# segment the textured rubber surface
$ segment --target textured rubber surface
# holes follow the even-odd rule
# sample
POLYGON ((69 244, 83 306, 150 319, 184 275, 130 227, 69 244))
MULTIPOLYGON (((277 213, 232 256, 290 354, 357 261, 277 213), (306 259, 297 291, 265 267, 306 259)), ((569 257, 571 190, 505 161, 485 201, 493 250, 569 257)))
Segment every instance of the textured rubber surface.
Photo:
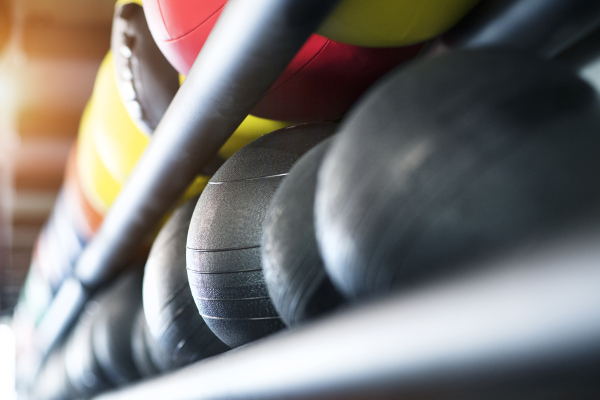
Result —
MULTIPOLYGON (((150 359, 159 372, 163 372, 160 366, 162 364, 166 364, 170 358, 170 355, 164 352, 162 348, 155 339, 151 333, 146 322, 146 328, 144 332, 145 336, 145 344, 147 348, 150 359)), ((166 371, 166 366, 164 368, 166 371)))
POLYGON ((117 84, 126 109, 134 122, 145 134, 152 134, 161 119, 179 87, 179 77, 177 72, 165 58, 157 46, 149 30, 141 4, 134 2, 120 2, 116 5, 111 36, 111 51, 113 55, 117 84))
POLYGON ((159 373, 159 369, 155 364, 152 359, 147 341, 147 333, 148 329, 142 306, 140 308, 135 318, 135 322, 132 330, 131 343, 133 360, 136 367, 142 377, 147 377, 155 375, 159 373))
POLYGON ((118 386, 140 378, 140 374, 134 363, 131 342, 131 337, 135 321, 136 314, 141 306, 142 302, 142 269, 137 267, 120 276, 98 299, 100 307, 92 325, 93 352, 104 373, 113 384, 118 386))
POLYGON ((343 298, 333 286, 326 273, 317 246, 314 229, 313 209, 318 169, 332 139, 327 139, 313 148, 296 163, 276 192, 267 212, 262 239, 262 266, 269 295, 281 318, 287 326, 293 326, 332 310, 344 302, 343 298))
POLYGON ((267 335, 284 327, 268 295, 261 268, 260 249, 263 222, 270 202, 278 186, 293 164, 307 151, 322 140, 332 135, 338 124, 326 123, 300 125, 273 132, 258 139, 238 151, 217 171, 200 197, 192 217, 187 242, 187 263, 189 283, 198 309, 208 325, 223 342, 232 347, 237 347, 267 335))
MULTIPOLYGON (((259 117, 278 120, 300 122, 338 120, 362 93, 381 76, 396 66, 416 56, 422 45, 385 49, 353 46, 336 42, 319 35, 312 34, 268 92, 251 113, 259 117)), ((144 9, 150 30, 158 46, 169 61, 183 76, 187 74, 210 33, 227 1, 223 0, 184 1, 180 0, 144 0, 144 9)))
POLYGON ((198 314, 187 278, 186 263, 186 241, 191 218, 198 199, 197 195, 179 208, 161 230, 154 243, 145 268, 143 291, 144 311, 152 339, 150 351, 155 364, 163 371, 175 369, 201 359, 224 352, 230 348, 218 339, 198 314))
POLYGON ((350 298, 375 295, 441 274, 486 253, 501 252, 522 241, 547 232, 570 220, 593 210, 600 201, 600 160, 596 151, 600 146, 600 105, 593 89, 569 70, 556 63, 542 61, 518 52, 485 50, 456 52, 423 61, 395 74, 378 86, 345 121, 319 173, 315 210, 318 243, 329 274, 337 288, 350 298))
POLYGON ((92 326, 100 307, 99 303, 95 300, 91 300, 86 304, 85 308, 72 332, 67 340, 65 348, 65 356, 66 370, 70 380, 80 396, 84 398, 94 395, 114 386, 103 371, 93 351, 93 330, 92 326))

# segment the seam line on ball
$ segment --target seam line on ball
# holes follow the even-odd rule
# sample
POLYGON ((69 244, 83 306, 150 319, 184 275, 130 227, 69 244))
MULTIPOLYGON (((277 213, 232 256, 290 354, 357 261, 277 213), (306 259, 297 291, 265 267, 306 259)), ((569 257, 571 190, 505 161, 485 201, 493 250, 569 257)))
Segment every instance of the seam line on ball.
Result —
POLYGON ((281 174, 277 174, 258 177, 248 178, 235 180, 223 181, 209 181, 208 184, 211 185, 217 185, 235 182, 240 182, 256 180, 281 177, 289 174, 287 173, 283 173, 281 174))
POLYGON ((166 28, 166 23, 162 14, 162 10, 160 7, 160 1, 159 3, 159 9, 161 13, 161 18, 163 18, 163 24, 164 24, 170 39, 169 39, 165 41, 166 43, 173 42, 180 40, 190 35, 203 26, 206 22, 212 18, 223 9, 225 5, 221 6, 203 21, 201 22, 191 30, 188 32, 182 35, 175 37, 171 38, 171 35, 166 28))
POLYGON ((270 297, 268 296, 254 297, 247 298, 229 299, 208 298, 194 296, 194 300, 195 299, 206 301, 240 301, 255 300, 259 300, 270 299, 270 297))
POLYGON ((194 252, 198 252, 203 253, 203 252, 207 253, 216 252, 233 251, 238 250, 243 250, 257 248, 261 247, 261 245, 257 245, 253 246, 235 248, 217 249, 196 249, 188 247, 186 247, 186 249, 194 252))
POLYGON ((220 272, 204 272, 192 270, 188 268, 186 268, 188 272, 191 272, 197 274, 204 274, 208 275, 215 274, 226 274, 241 273, 245 272, 262 271, 262 268, 243 270, 239 270, 220 272))
POLYGON ((203 314, 199 314, 204 318, 219 320, 230 320, 235 321, 235 320, 239 321, 252 320, 267 320, 280 319, 280 317, 270 317, 250 318, 228 318, 218 317, 208 316, 203 314))
MULTIPOLYGON (((332 40, 325 38, 327 39, 326 41, 318 51, 300 68, 285 80, 281 82, 275 87, 270 88, 268 92, 267 92, 265 96, 269 95, 291 80, 296 76, 310 64, 323 50, 331 41, 332 40)), ((322 35, 315 34, 313 35, 320 36, 322 35)))

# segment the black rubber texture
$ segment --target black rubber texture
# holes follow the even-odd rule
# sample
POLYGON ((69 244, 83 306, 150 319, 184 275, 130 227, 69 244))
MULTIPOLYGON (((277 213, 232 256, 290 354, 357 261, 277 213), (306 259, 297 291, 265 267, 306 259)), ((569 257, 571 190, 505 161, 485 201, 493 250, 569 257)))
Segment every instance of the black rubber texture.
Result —
POLYGON ((70 335, 66 343, 65 350, 65 356, 66 370, 69 378, 80 397, 86 398, 103 391, 114 386, 103 371, 93 351, 92 339, 93 331, 92 325, 100 307, 99 303, 95 300, 91 300, 86 305, 76 325, 70 335))
POLYGON ((337 288, 350 298, 376 295, 442 274, 450 274, 455 268, 487 253, 502 252, 526 239, 533 239, 593 210, 600 203, 600 158, 597 153, 600 143, 600 105, 593 89, 562 64, 541 61, 523 53, 503 49, 455 52, 422 61, 393 74, 368 95, 344 122, 319 172, 315 209, 317 239, 327 270, 337 288))
POLYGON ((195 361, 227 351, 229 347, 219 340, 198 314, 187 278, 186 263, 186 242, 190 221, 199 197, 195 197, 187 202, 177 210, 161 230, 153 245, 145 269, 143 288, 144 310, 152 340, 149 347, 154 363, 163 371, 175 369, 195 361))
POLYGON ((100 307, 92 325, 92 345, 94 354, 103 372, 112 383, 117 386, 139 379, 140 374, 135 365, 133 358, 133 352, 131 344, 131 338, 137 312, 142 304, 142 268, 135 267, 119 276, 115 282, 100 296, 98 300, 100 307))
POLYGON ((142 306, 140 308, 135 319, 131 339, 132 354, 134 363, 137 369, 142 377, 149 377, 158 374, 160 371, 153 361, 151 356, 149 347, 147 341, 147 333, 148 329, 142 306))
POLYGON ((75 389, 68 378, 65 366, 65 356, 64 347, 58 348, 50 355, 42 369, 34 385, 32 397, 37 400, 70 400, 81 397, 75 389))
POLYGON ((262 265, 268 292, 279 315, 286 325, 292 327, 330 311, 344 303, 344 298, 334 287, 326 273, 318 249, 315 236, 313 210, 318 170, 333 138, 330 138, 317 145, 307 153, 293 166, 288 175, 277 190, 267 212, 262 240, 262 265))
POLYGON ((177 72, 166 59, 156 44, 151 34, 141 5, 135 3, 121 4, 116 7, 111 36, 111 48, 115 66, 117 81, 121 89, 121 96, 128 92, 135 97, 122 99, 130 115, 138 124, 142 125, 147 133, 152 133, 162 118, 179 87, 179 78, 177 72), (139 104, 132 109, 128 101, 139 104), (123 52, 124 47, 129 50, 123 52), (138 112, 132 113, 134 108, 138 112), (128 89, 122 90, 125 85, 128 89))
POLYGON ((144 332, 145 334, 145 343, 147 347, 150 358, 152 362, 160 372, 168 371, 168 362, 170 359, 170 354, 165 353, 162 348, 152 335, 148 326, 144 332), (161 365, 164 367, 161 370, 161 365))
POLYGON ((268 295, 262 272, 260 250, 263 223, 269 204, 277 188, 294 163, 307 151, 322 140, 332 135, 338 124, 334 123, 305 124, 276 131, 257 139, 234 154, 215 174, 200 197, 192 217, 187 242, 187 263, 189 283, 198 309, 209 327, 224 343, 234 348, 263 337, 284 327, 268 295))

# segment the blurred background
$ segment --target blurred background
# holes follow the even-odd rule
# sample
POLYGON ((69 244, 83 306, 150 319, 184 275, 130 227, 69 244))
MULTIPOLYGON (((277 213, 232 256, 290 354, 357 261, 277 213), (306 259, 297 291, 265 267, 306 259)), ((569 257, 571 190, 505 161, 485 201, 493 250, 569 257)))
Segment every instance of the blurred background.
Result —
POLYGON ((34 243, 42 224, 47 218, 59 189, 68 152, 75 137, 83 109, 91 93, 94 80, 101 60, 108 51, 114 0, 25 0, 11 1, 3 0, 0 4, 2 54, 0 60, 0 132, 1 150, 2 260, 0 280, 0 309, 3 315, 11 315, 29 265, 34 243))
POLYGON ((14 341, 9 322, 30 264, 35 241, 52 208, 63 178, 63 172, 70 147, 76 135, 82 112, 92 90, 94 79, 101 61, 109 48, 114 0, 1 0, 0 7, 0 228, 0 399, 14 399, 14 341))

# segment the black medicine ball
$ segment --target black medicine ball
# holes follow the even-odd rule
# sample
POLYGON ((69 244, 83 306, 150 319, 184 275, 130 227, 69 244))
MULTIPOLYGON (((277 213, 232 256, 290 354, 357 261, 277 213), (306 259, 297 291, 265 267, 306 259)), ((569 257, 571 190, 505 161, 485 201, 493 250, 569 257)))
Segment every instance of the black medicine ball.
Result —
POLYGON ((269 297, 264 280, 261 264, 261 240, 263 223, 267 209, 277 188, 295 162, 307 151, 322 140, 330 136, 338 125, 333 123, 305 124, 279 130, 263 136, 241 149, 225 162, 212 178, 200 198, 193 215, 187 241, 187 259, 188 277, 198 309, 208 325, 223 342, 232 347, 236 347, 265 336, 284 327, 269 297))
POLYGON ((478 50, 453 52, 416 63, 393 74, 371 92, 343 123, 319 174, 315 208, 317 238, 327 270, 337 288, 349 298, 377 295, 441 274, 484 254, 504 251, 526 239, 540 235, 594 211, 600 203, 600 158, 597 151, 600 147, 600 105, 596 92, 572 71, 555 62, 547 62, 516 51, 500 50, 478 50))

